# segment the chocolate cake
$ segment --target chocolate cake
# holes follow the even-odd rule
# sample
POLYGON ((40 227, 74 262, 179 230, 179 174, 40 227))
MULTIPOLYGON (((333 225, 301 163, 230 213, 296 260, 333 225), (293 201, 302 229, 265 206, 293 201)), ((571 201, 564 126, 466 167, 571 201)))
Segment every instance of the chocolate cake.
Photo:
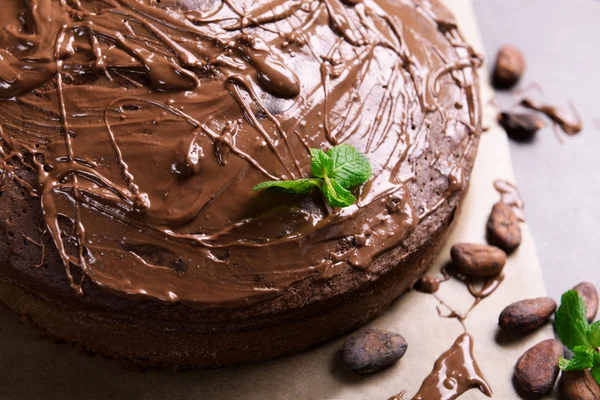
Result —
POLYGON ((453 16, 435 0, 5 0, 0 18, 0 115, 2 190, 0 198, 0 300, 47 333, 79 347, 144 366, 209 367, 232 365, 296 352, 340 334, 373 318, 422 276, 444 242, 467 188, 481 129, 476 69, 481 60, 459 34, 453 16), (368 156, 374 177, 353 191, 359 202, 342 210, 329 207, 318 190, 297 196, 273 189, 254 193, 253 186, 267 180, 288 180, 311 177, 310 147, 325 150, 344 142, 368 156))

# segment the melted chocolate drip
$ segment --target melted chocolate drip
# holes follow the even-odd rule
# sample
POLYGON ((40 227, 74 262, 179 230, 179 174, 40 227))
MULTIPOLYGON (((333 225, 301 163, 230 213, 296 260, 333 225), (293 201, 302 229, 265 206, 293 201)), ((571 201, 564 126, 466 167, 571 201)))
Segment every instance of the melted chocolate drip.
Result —
POLYGON ((573 115, 570 115, 563 110, 555 106, 546 104, 542 104, 530 98, 526 98, 521 101, 521 106, 541 112, 549 118, 566 134, 572 136, 580 133, 583 128, 583 123, 581 118, 571 104, 573 115))
POLYGON ((504 280, 504 275, 502 274, 483 280, 479 288, 476 285, 475 279, 458 273, 453 267, 442 267, 442 278, 422 278, 415 288, 426 293, 436 293, 441 283, 447 281, 452 277, 466 284, 470 294, 475 298, 472 306, 463 314, 453 309, 440 298, 434 294, 440 304, 450 312, 444 315, 438 306, 438 313, 441 317, 457 319, 465 331, 455 342, 451 348, 444 353, 436 360, 433 370, 425 379, 413 400, 450 400, 455 399, 470 389, 478 388, 481 392, 491 397, 492 391, 485 379, 473 355, 473 339, 467 332, 464 322, 481 301, 494 293, 504 280), (420 284, 423 289, 418 289, 420 284))
POLYGON ((500 193, 502 202, 512 207, 513 211, 517 217, 521 222, 525 222, 525 215, 524 210, 525 204, 519 192, 517 187, 513 184, 507 181, 498 179, 494 182, 494 186, 496 190, 500 193))
MULTIPOLYGON (((277 296, 294 283, 316 275, 333 276, 345 266, 367 269, 376 255, 403 242, 423 217, 415 208, 408 186, 415 173, 414 162, 427 148, 432 121, 441 116, 446 135, 468 154, 473 136, 479 133, 480 115, 474 70, 481 62, 459 36, 455 25, 438 2, 400 1, 219 0, 202 2, 134 0, 79 1, 75 0, 5 0, 0 20, 4 28, 0 34, 0 131, 2 142, 0 168, 40 199, 45 227, 52 237, 73 288, 83 294, 82 284, 70 270, 81 269, 85 278, 115 293, 189 304, 196 307, 241 306, 277 296), (343 210, 329 210, 319 195, 300 197, 272 192, 256 195, 251 187, 268 179, 294 179, 310 176, 309 146, 324 149, 345 141, 369 156, 375 176, 361 191, 359 204, 343 210), (16 163, 31 167, 38 174, 35 182, 24 182, 13 173, 16 163), (75 243, 77 251, 69 253, 67 243, 75 243), (60 221, 69 221, 72 230, 62 228, 60 221)), ((436 161, 449 179, 450 192, 462 187, 461 161, 453 153, 436 161)), ((441 205, 447 196, 440 196, 432 204, 441 205)))
POLYGON ((406 391, 402 391, 402 392, 396 395, 389 398, 388 400, 403 400, 406 393, 406 391))
POLYGON ((449 349, 438 358, 431 373, 424 381, 418 392, 413 398, 413 400, 454 400, 468 390, 476 388, 489 397, 492 397, 492 391, 485 379, 473 355, 473 338, 466 333, 461 335, 449 349))
POLYGON ((432 294, 436 293, 439 289, 442 283, 447 281, 451 278, 446 269, 447 268, 442 268, 441 273, 442 271, 442 277, 436 277, 425 276, 419 279, 414 285, 414 289, 423 293, 432 294))

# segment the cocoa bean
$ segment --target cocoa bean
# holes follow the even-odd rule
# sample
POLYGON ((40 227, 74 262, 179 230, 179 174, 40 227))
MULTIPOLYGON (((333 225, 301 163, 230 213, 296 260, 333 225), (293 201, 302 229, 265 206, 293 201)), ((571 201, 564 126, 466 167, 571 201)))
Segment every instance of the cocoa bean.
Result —
POLYGON ((342 358, 346 366, 353 371, 362 374, 373 373, 389 366, 395 363, 404 356, 407 349, 407 344, 405 340, 401 335, 391 332, 374 329, 366 329, 356 333, 345 341, 342 351, 342 358))
POLYGON ((496 60, 493 78, 493 83, 496 88, 503 89, 509 89, 515 86, 522 76, 525 70, 525 60, 521 52, 516 48, 512 46, 503 46, 499 51, 496 60))
POLYGON ((559 367, 558 365, 559 357, 563 355, 564 351, 562 343, 555 339, 548 339, 530 348, 520 357, 515 366, 514 373, 515 379, 524 390, 530 393, 541 395, 549 393, 552 389, 555 383, 559 373, 559 367))
POLYGON ((547 297, 530 299, 512 303, 503 310, 499 317, 499 325, 502 330, 509 332, 522 334, 531 332, 538 328, 548 321, 557 308, 556 302, 552 299, 547 297))
POLYGON ((468 244, 457 244, 452 247, 451 252, 451 257, 454 265, 459 273, 466 275, 477 277, 489 277, 497 275, 501 272, 506 262, 506 253, 497 247, 480 244, 468 244))
POLYGON ((527 113, 514 113, 504 112, 499 115, 498 121, 505 130, 508 136, 513 139, 519 141, 527 141, 531 140, 537 131, 545 126, 544 120, 535 114, 527 113))
POLYGON ((512 208, 512 207, 505 203, 499 202, 493 206, 492 211, 489 217, 487 227, 487 237, 490 244, 494 245, 509 253, 513 251, 521 244, 522 236, 519 221, 512 208))
POLYGON ((582 370, 580 371, 563 371, 561 378, 560 385, 562 395, 565 400, 595 400, 600 399, 600 387, 596 382, 589 370, 582 370))
POLYGON ((589 323, 593 322, 596 317, 598 310, 599 303, 599 299, 597 290, 593 284, 589 282, 581 282, 572 289, 577 291, 583 299, 586 306, 586 317, 589 323))

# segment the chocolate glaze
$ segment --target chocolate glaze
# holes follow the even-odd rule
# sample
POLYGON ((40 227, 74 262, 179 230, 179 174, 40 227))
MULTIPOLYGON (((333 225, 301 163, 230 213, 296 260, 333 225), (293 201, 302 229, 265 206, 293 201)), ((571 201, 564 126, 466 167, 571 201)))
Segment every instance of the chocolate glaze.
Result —
MULTIPOLYGON (((6 0, 0 20, 4 28, 0 33, 0 133, 2 141, 0 168, 40 199, 45 225, 62 259, 72 287, 81 293, 84 278, 116 293, 204 307, 243 305, 277 296, 296 282, 315 275, 333 276, 345 265, 367 270, 374 256, 401 243, 430 211, 415 209, 407 186, 415 175, 413 160, 427 148, 431 123, 441 118, 448 140, 466 144, 465 155, 481 124, 474 70, 481 61, 461 39, 451 18, 436 2, 372 0, 368 1, 310 0, 247 1, 119 0, 6 0), (292 196, 275 192, 256 194, 250 189, 267 179, 293 179, 310 176, 309 146, 326 149, 340 142, 351 143, 370 158, 375 177, 357 192, 360 203, 343 210, 330 210, 319 195, 292 196), (36 182, 24 182, 14 170, 29 166, 38 174, 36 182), (83 271, 83 280, 75 279, 73 268, 83 271)), ((447 176, 450 194, 464 184, 460 157, 449 154, 439 158, 435 166, 447 176)), ((433 210, 447 198, 446 193, 433 203, 433 210)))
POLYGON ((509 182, 504 180, 499 179, 494 182, 494 186, 496 190, 500 193, 502 202, 512 207, 513 210, 520 222, 525 222, 525 215, 524 210, 525 204, 519 192, 517 187, 513 184, 509 182))
POLYGON ((580 116, 571 104, 572 114, 571 116, 565 111, 555 106, 540 103, 530 98, 523 98, 520 104, 524 107, 538 111, 544 114, 549 118, 566 134, 572 136, 580 133, 583 128, 583 123, 580 116))

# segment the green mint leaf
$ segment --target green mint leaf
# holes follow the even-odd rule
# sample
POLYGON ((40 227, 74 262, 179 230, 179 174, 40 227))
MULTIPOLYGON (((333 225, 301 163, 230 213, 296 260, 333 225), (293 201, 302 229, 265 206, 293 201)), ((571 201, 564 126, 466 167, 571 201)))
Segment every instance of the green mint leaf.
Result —
POLYGON ((597 365, 593 367, 591 371, 592 375, 597 383, 600 385, 600 365, 597 365))
POLYGON ((269 188, 278 188, 290 193, 300 194, 304 194, 308 193, 315 188, 321 188, 322 182, 320 179, 299 179, 301 180, 289 181, 269 181, 261 183, 257 185, 253 188, 254 191, 258 191, 269 188))
POLYGON ((322 187, 323 193, 326 199, 331 207, 347 207, 355 203, 356 199, 354 195, 348 190, 344 188, 334 179, 330 179, 326 177, 324 180, 324 184, 322 187))
POLYGON ((593 362, 594 366, 600 366, 600 354, 596 348, 594 352, 593 350, 593 362))
POLYGON ((578 346, 592 347, 588 338, 588 323, 586 317, 586 309, 582 298, 576 291, 572 290, 563 294, 561 300, 561 304, 555 315, 555 328, 558 335, 564 345, 573 350, 578 346))
POLYGON ((309 149, 312 157, 312 172, 315 177, 322 178, 331 174, 333 167, 333 162, 329 155, 321 150, 317 149, 309 149))
POLYGON ((343 144, 334 147, 326 153, 331 158, 333 165, 332 171, 328 176, 338 182, 343 188, 348 189, 354 186, 364 183, 371 178, 372 174, 371 166, 366 156, 361 153, 355 148, 347 144, 343 144))
POLYGON ((301 179, 293 181, 270 181, 261 183, 254 187, 254 191, 270 188, 278 188, 296 194, 305 194, 316 188, 320 189, 331 207, 348 207, 357 201, 356 197, 350 192, 350 188, 364 183, 372 177, 372 170, 367 157, 350 145, 343 144, 334 147, 326 153, 318 149, 310 149, 312 160, 312 172, 315 178, 309 179, 301 179))
POLYGON ((561 369, 567 371, 582 370, 592 368, 595 364, 595 357, 594 353, 598 353, 596 351, 588 347, 584 346, 576 346, 573 351, 573 356, 569 361, 561 357, 559 361, 559 365, 561 369))
POLYGON ((588 327, 587 336, 589 342, 592 347, 596 348, 600 347, 600 321, 596 321, 588 327))

